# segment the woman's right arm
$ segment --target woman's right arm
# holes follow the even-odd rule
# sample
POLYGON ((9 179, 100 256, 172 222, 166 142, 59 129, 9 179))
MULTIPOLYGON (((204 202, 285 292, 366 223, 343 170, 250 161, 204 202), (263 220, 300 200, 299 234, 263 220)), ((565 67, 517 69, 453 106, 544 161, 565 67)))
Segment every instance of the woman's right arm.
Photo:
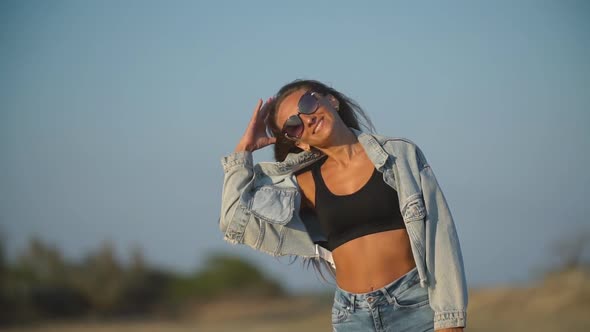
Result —
POLYGON ((258 101, 251 119, 244 134, 240 140, 233 153, 223 158, 222 163, 224 171, 224 179, 222 195, 221 213, 219 223, 220 229, 229 241, 236 242, 234 237, 240 237, 240 234, 228 234, 228 229, 238 206, 240 197, 250 187, 253 177, 253 160, 252 153, 256 150, 272 144, 277 140, 273 137, 269 137, 266 131, 265 119, 268 115, 269 107, 263 107, 267 105, 273 100, 269 99, 264 105, 261 99, 258 101))

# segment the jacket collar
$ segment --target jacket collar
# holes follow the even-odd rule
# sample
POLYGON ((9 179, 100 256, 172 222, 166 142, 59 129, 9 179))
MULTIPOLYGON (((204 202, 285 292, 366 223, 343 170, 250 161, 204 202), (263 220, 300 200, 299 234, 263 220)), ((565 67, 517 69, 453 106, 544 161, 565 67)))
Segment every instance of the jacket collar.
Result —
MULTIPOLYGON (((259 164, 263 172, 269 175, 282 175, 297 171, 312 164, 324 156, 320 151, 305 151, 298 153, 290 153, 283 162, 261 162, 259 164)), ((350 128, 360 142, 368 156, 377 169, 381 171, 389 156, 375 137, 368 133, 352 128, 350 128)))
POLYGON ((389 158, 389 154, 384 150, 381 144, 373 135, 357 130, 353 128, 349 128, 357 135, 357 138, 365 150, 368 156, 373 163, 377 169, 381 170, 389 158))

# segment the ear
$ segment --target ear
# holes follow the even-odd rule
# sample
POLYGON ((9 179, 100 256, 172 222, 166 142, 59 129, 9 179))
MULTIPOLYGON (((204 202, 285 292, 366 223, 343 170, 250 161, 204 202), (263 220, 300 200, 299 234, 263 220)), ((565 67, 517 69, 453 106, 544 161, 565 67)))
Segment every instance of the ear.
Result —
POLYGON ((308 152, 311 151, 311 146, 308 144, 299 142, 295 142, 295 145, 299 148, 303 150, 308 152))
POLYGON ((338 100, 333 96, 329 94, 329 95, 325 96, 329 99, 328 100, 333 108, 338 111, 339 109, 339 104, 340 104, 338 100))

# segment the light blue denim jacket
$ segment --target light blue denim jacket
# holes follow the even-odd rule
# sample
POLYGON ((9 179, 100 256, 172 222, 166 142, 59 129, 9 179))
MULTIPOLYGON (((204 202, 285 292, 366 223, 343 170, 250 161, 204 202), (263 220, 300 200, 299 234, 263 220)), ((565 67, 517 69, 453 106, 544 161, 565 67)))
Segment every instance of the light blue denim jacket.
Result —
MULTIPOLYGON (((401 213, 405 222, 422 287, 428 287, 430 305, 435 313, 434 320, 435 329, 465 326, 468 295, 461 250, 453 219, 446 201, 433 172, 421 150, 411 141, 401 138, 391 138, 365 133, 352 129, 378 171, 382 172, 384 181, 397 191, 401 213)), ((317 161, 322 155, 316 152, 304 152, 288 155, 284 162, 264 162, 253 165, 252 152, 235 152, 221 159, 225 174, 222 196, 221 214, 219 225, 226 241, 237 244, 245 244, 255 249, 275 256, 290 255, 326 260, 334 267, 330 252, 315 242, 327 240, 313 216, 299 214, 301 198, 295 172, 317 161)))

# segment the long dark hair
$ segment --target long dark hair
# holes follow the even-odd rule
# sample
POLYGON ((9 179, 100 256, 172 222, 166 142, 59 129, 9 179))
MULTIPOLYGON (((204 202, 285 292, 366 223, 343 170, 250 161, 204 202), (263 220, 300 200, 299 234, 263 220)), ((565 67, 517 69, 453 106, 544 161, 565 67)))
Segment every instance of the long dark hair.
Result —
MULTIPOLYGON (((293 141, 286 139, 281 132, 282 128, 278 128, 276 124, 276 116, 279 105, 287 96, 295 91, 302 89, 310 90, 318 93, 324 96, 331 95, 339 102, 338 113, 340 117, 347 126, 361 131, 361 125, 366 131, 375 132, 374 127, 370 119, 359 105, 352 99, 325 84, 315 80, 304 80, 298 79, 281 87, 270 103, 264 107, 270 107, 267 121, 267 133, 277 138, 274 148, 274 156, 276 161, 284 161, 288 154, 301 152, 302 150, 295 145, 293 141)), ((311 258, 303 258, 303 265, 308 268, 312 266, 322 279, 327 282, 327 280, 323 272, 324 267, 332 277, 335 277, 335 269, 322 259, 313 257, 311 258)), ((293 262, 299 257, 295 256, 293 262)))
POLYGON ((350 127, 361 131, 361 126, 366 130, 370 132, 374 132, 374 126, 366 114, 362 109, 355 101, 334 89, 316 80, 303 80, 299 79, 282 86, 275 96, 272 102, 266 106, 270 108, 267 123, 267 130, 269 134, 277 138, 274 148, 274 156, 276 161, 283 161, 289 153, 297 153, 303 151, 295 145, 293 141, 286 139, 281 133, 282 128, 278 128, 276 124, 276 116, 279 105, 288 95, 295 91, 302 89, 310 90, 318 93, 324 96, 331 95, 339 102, 339 109, 338 113, 345 124, 350 127))

